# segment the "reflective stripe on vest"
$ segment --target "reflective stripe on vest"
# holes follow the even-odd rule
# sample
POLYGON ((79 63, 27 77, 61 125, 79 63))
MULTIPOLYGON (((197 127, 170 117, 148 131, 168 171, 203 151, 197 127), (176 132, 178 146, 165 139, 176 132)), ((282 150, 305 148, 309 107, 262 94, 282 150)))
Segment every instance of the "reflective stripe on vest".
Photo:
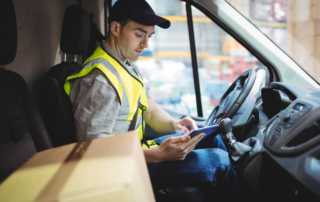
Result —
MULTIPOLYGON (((67 94, 70 95, 71 87, 70 80, 78 78, 83 77, 90 73, 94 68, 97 68, 103 72, 109 82, 115 90, 118 96, 121 105, 119 113, 114 127, 113 128, 112 134, 122 133, 127 131, 135 113, 137 108, 137 103, 140 95, 140 104, 145 112, 148 108, 148 102, 146 94, 146 90, 140 75, 137 76, 129 73, 121 64, 109 55, 99 46, 89 58, 85 62, 82 69, 74 75, 68 77, 64 85, 64 88, 67 94)), ((143 137, 142 125, 145 123, 140 116, 142 115, 142 111, 139 107, 135 130, 139 133, 141 140, 143 137)))

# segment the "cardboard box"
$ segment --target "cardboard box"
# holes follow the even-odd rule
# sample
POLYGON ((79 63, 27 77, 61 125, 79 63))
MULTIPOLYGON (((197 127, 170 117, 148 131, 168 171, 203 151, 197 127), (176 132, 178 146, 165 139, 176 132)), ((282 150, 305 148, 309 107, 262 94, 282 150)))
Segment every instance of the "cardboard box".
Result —
POLYGON ((40 152, 36 154, 18 170, 6 179, 0 186, 0 201, 6 202, 39 201, 52 201, 75 202, 85 201, 136 202, 148 202, 155 201, 147 168, 137 132, 129 132, 110 137, 97 139, 92 141, 83 141, 40 152))

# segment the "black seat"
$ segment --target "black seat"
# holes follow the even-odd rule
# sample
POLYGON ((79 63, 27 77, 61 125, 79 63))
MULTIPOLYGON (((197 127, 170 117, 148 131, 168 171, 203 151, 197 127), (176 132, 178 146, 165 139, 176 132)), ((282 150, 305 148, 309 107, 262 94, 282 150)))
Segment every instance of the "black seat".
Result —
MULTIPOLYGON (((70 99, 64 90, 64 83, 67 77, 76 71, 76 70, 81 68, 81 65, 76 62, 69 63, 63 60, 61 63, 51 68, 44 79, 43 104, 43 108, 42 115, 52 141, 55 147, 71 143, 76 141, 75 136, 75 131, 73 114, 70 99)), ((72 5, 67 8, 64 15, 63 24, 61 34, 60 46, 61 50, 64 54, 81 55, 87 50, 90 38, 90 20, 88 12, 79 6, 77 5, 72 5)))
MULTIPOLYGON (((2 67, 0 69, 0 166, 0 183, 29 159, 34 154, 39 151, 52 148, 52 145, 49 137, 40 115, 30 95, 29 90, 23 78, 18 74, 14 72, 6 70, 2 67)), ((12 62, 15 58, 17 46, 17 32, 15 12, 12 0, 2 0, 0 3, 0 25, 5 31, 0 31, 0 66, 6 65, 12 62)))

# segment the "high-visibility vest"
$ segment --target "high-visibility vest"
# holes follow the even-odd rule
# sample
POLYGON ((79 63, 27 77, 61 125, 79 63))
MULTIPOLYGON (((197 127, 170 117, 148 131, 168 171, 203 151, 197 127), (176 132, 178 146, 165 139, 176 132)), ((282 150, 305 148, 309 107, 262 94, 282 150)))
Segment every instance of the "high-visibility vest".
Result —
POLYGON ((132 74, 117 61, 104 50, 99 46, 89 58, 84 62, 83 67, 80 71, 68 77, 65 82, 64 87, 67 94, 70 95, 71 87, 70 81, 74 79, 83 77, 89 74, 93 69, 97 68, 103 72, 109 82, 115 90, 119 99, 120 103, 120 110, 111 134, 126 132, 127 131, 123 129, 128 129, 131 122, 138 107, 139 107, 138 112, 135 130, 139 133, 140 139, 141 141, 143 138, 143 132, 144 124, 143 118, 139 117, 142 115, 142 110, 145 111, 148 109, 148 101, 145 86, 141 77, 139 74, 137 75, 132 74), (140 96, 140 108, 138 105, 138 100, 140 96))

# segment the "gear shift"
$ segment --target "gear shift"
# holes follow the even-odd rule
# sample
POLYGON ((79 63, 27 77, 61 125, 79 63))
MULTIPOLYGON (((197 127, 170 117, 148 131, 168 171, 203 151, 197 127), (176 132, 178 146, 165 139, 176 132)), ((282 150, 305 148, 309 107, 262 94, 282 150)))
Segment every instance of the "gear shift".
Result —
POLYGON ((232 123, 230 119, 226 118, 222 120, 221 121, 219 125, 219 126, 221 133, 227 137, 229 143, 228 146, 228 150, 230 162, 231 162, 233 167, 237 170, 241 170, 261 151, 262 147, 260 142, 257 138, 253 137, 249 138, 241 143, 242 142, 237 142, 235 137, 232 132, 232 123))
POLYGON ((224 119, 220 121, 222 122, 219 123, 219 127, 222 134, 226 136, 229 141, 229 145, 233 147, 234 147, 234 143, 236 143, 236 139, 232 132, 232 124, 231 119, 227 118, 224 119))

